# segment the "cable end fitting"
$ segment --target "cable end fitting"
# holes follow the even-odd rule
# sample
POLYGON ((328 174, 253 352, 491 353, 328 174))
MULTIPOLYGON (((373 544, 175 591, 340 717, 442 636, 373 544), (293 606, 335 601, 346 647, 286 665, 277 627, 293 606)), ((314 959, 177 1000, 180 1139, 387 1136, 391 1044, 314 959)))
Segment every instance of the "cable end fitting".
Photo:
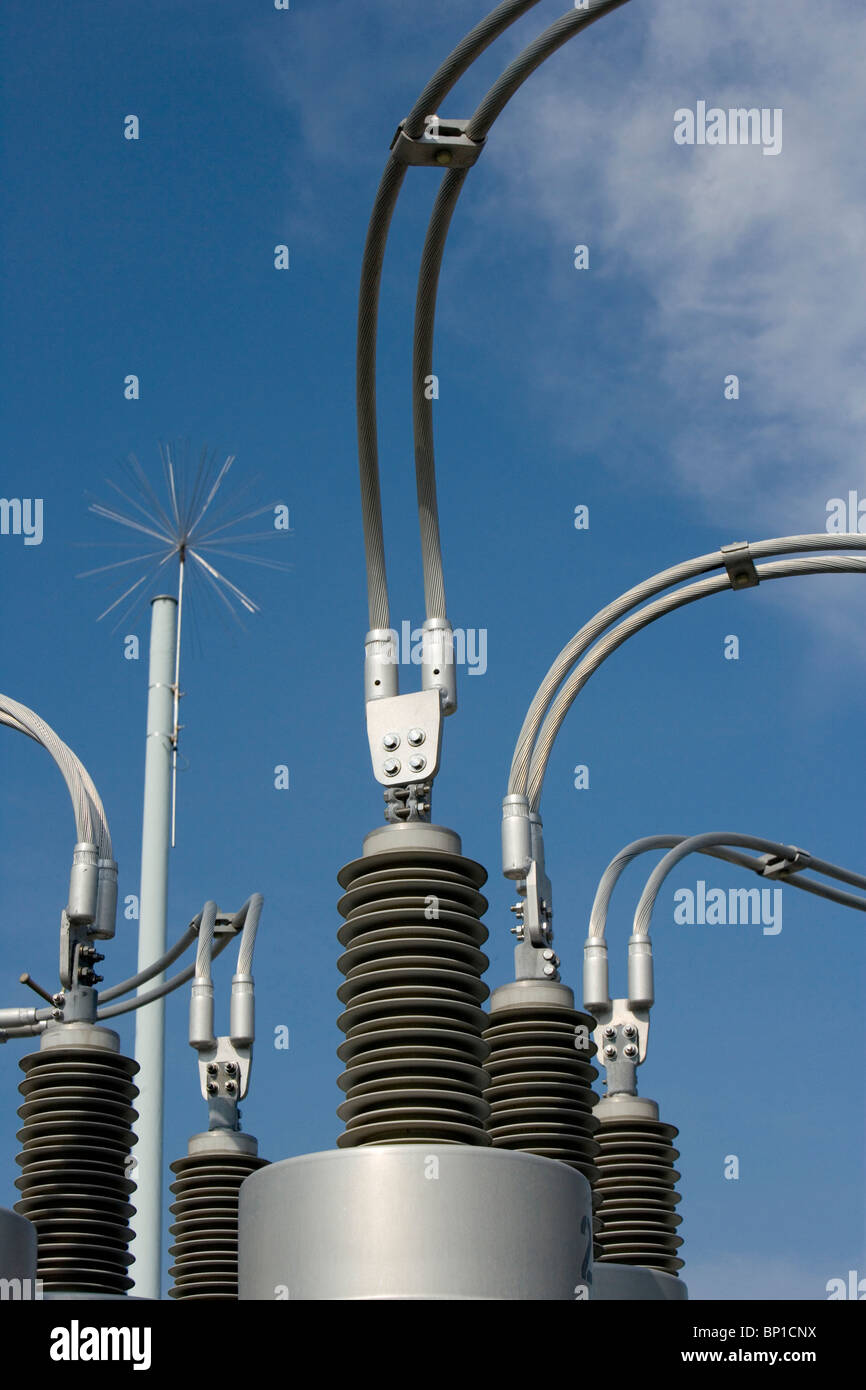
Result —
POLYGON ((255 1009, 253 976, 247 974, 235 974, 232 979, 230 1005, 230 1040, 234 1047, 251 1047, 255 1038, 255 1009))
POLYGON ((71 925, 86 926, 93 922, 96 916, 97 909, 99 866, 98 848, 95 844, 87 842, 77 842, 74 847, 72 866, 70 876, 69 897, 66 915, 71 925))
POLYGON ((422 690, 439 690, 442 713, 447 716, 457 710, 456 669, 454 655, 454 640, 452 626, 447 618, 427 618, 422 626, 422 690))
POLYGON ((212 982, 205 982, 197 979, 192 985, 190 1004, 189 1045, 199 1051, 213 1047, 217 1044, 214 1032, 214 988, 212 982))
POLYGON ((504 877, 514 880, 525 879, 533 857, 532 848, 532 830, 528 797, 509 793, 503 798, 501 835, 502 843, 502 869, 504 877))
POLYGON ((633 935, 629 938, 628 949, 628 1005, 630 1009, 650 1009, 654 1003, 654 978, 651 940, 647 937, 633 935))
POLYGON ((118 867, 116 861, 107 859, 98 859, 98 879, 96 912, 91 934, 96 939, 107 940, 114 937, 116 928, 116 916, 118 889, 118 867))
POLYGON ((365 640, 365 702, 397 696, 399 687, 399 677, 397 659, 397 633, 392 629, 388 628, 370 629, 365 640))
POLYGON ((609 991, 608 947, 605 938, 589 936, 584 945, 583 991, 584 1007, 588 1013, 596 1015, 610 1009, 612 1004, 609 991))

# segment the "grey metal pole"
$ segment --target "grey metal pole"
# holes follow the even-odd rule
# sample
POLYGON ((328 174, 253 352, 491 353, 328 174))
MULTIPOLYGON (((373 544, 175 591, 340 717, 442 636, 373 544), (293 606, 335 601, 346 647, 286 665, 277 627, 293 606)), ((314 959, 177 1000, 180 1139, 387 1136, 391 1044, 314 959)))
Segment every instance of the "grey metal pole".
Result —
MULTIPOLYGON (((165 953, 171 806, 174 689, 177 623, 177 599, 164 595, 152 599, 140 887, 138 968, 140 972, 165 953)), ((136 1080, 139 1087, 135 1180, 137 1184, 134 1253, 135 1263, 131 1270, 137 1297, 160 1298, 161 1269, 164 1055, 164 1024, 165 998, 154 1001, 136 1012, 135 1059, 141 1068, 136 1080)), ((140 988, 139 994, 164 981, 163 973, 140 988)))

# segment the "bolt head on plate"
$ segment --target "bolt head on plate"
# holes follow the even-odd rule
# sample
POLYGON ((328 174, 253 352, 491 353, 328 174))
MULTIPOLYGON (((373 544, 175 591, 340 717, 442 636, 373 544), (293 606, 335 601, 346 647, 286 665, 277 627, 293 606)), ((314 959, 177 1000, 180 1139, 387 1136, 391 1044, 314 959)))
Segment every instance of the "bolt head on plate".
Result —
POLYGON ((386 775, 390 777, 396 776, 401 771, 401 764, 399 760, 395 758, 389 758, 384 761, 383 769, 386 775))

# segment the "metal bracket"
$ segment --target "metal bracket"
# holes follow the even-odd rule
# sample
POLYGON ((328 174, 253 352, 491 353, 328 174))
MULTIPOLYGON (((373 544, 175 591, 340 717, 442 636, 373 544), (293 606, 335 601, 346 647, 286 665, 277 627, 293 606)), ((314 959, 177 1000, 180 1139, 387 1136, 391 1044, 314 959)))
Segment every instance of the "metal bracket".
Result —
POLYGON ((512 929, 520 944, 516 951, 517 978, 547 977, 557 979, 558 959, 550 948, 553 937, 552 920, 552 886, 543 865, 532 859, 526 877, 517 884, 517 892, 523 900, 510 909, 518 915, 518 925, 512 929))
POLYGON ((593 1035, 598 1051, 598 1059, 605 1065, 608 1094, 623 1092, 636 1094, 635 1069, 646 1060, 649 1026, 649 1009, 630 1009, 626 999, 612 1000, 609 1007, 596 1013, 598 1025, 593 1035))
POLYGON ((439 690, 431 689, 366 702, 368 740, 375 779, 384 787, 407 786, 432 781, 439 769, 442 722, 443 718, 439 690))
POLYGON ((252 1059, 252 1046, 236 1047, 227 1036, 216 1038, 214 1046, 198 1050, 199 1075, 202 1095, 209 1103, 213 1100, 237 1102, 247 1095, 252 1059))
POLYGON ((391 144, 392 155, 400 162, 407 165, 458 168, 469 168, 476 162, 486 142, 472 140, 465 134, 469 120, 445 119, 432 115, 425 118, 425 132, 420 137, 414 138, 407 135, 404 128, 405 122, 400 124, 391 144))
POLYGON ((760 579, 750 552, 749 542, 745 541, 720 546, 721 552, 725 558, 725 565, 732 589, 736 590, 758 586, 760 579))
POLYGON ((761 856, 759 860, 762 864, 761 875, 770 878, 786 878, 808 867, 812 857, 808 852, 795 848, 793 858, 787 859, 769 854, 761 856))

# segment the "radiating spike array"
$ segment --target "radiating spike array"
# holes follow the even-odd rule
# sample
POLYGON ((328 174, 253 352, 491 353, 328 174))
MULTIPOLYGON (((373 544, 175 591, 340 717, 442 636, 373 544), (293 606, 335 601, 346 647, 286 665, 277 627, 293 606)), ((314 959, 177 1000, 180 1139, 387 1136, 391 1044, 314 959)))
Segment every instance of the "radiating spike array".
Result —
POLYGON ((130 1175, 130 1155, 135 1138, 131 1127, 137 1116, 131 1104, 139 1092, 132 1080, 139 1066, 132 1060, 96 1047, 57 1047, 24 1057, 19 1064, 26 1075, 18 1087, 25 1100, 18 1113, 25 1125, 16 1135, 23 1147, 16 1160, 23 1170, 15 1185, 23 1193, 14 1208, 34 1223, 38 1238, 38 1276, 46 1291, 68 1289, 107 1294, 123 1294, 133 1285, 127 1271, 133 1259, 127 1248, 133 1236, 129 1223, 136 1209, 128 1201, 136 1186, 130 1175))
POLYGON ((337 1111, 347 1127, 337 1141, 339 1147, 386 1143, 445 1142, 485 1145, 490 1142, 483 1128, 488 1109, 484 1100, 486 1043, 482 1036, 487 1017, 480 1007, 489 992, 481 977, 489 961, 480 949, 488 935, 479 918, 488 905, 478 890, 487 877, 482 867, 458 854, 436 849, 400 849, 356 860, 343 869, 338 880, 347 891, 338 906, 346 920, 337 937, 346 949, 338 963, 346 979, 337 994, 346 1007, 338 1022, 347 1039, 337 1051, 347 1068, 338 1081, 347 1098, 337 1111))

